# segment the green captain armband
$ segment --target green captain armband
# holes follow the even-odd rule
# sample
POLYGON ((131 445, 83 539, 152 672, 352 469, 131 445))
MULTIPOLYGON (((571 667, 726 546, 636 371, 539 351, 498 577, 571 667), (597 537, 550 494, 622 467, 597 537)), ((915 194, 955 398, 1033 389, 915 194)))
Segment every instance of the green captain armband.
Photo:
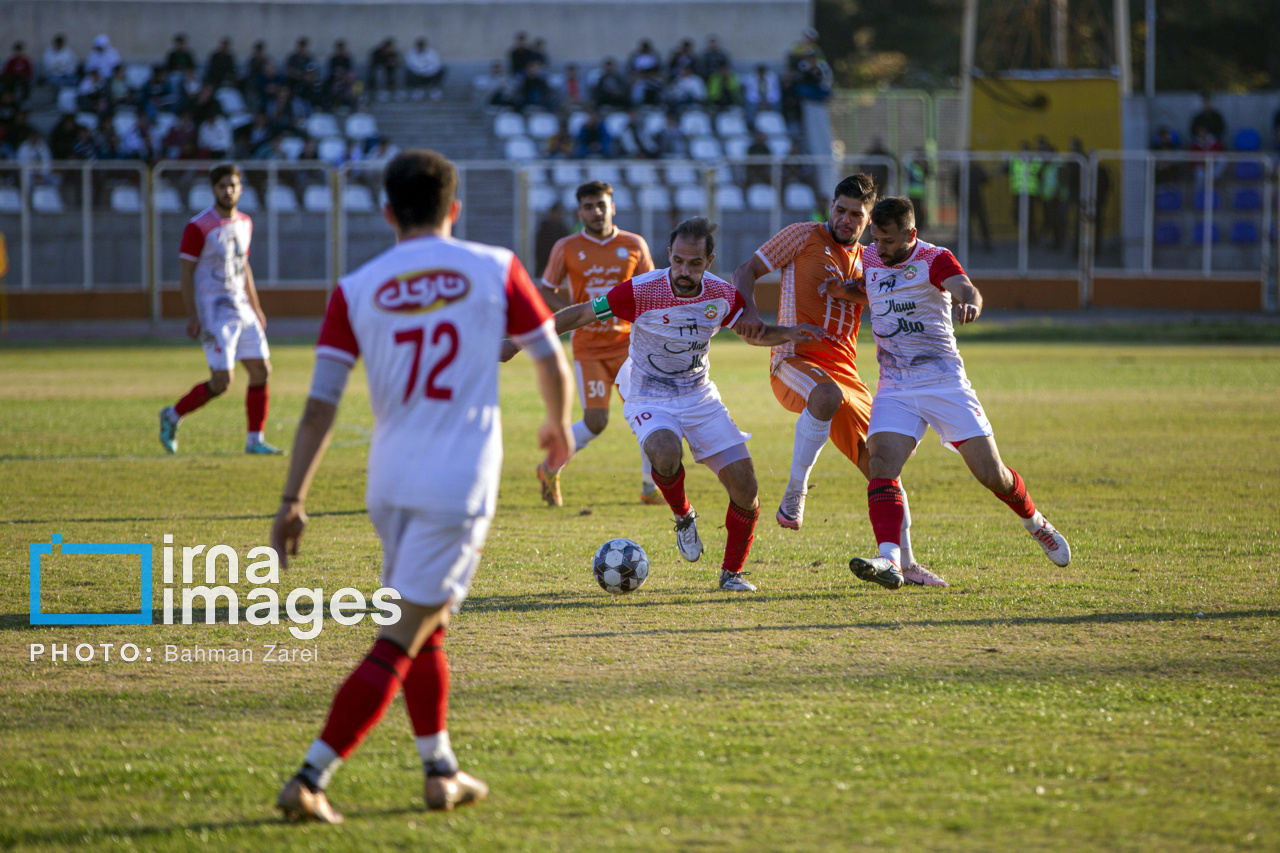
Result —
POLYGON ((592 309, 598 321, 605 321, 610 319, 614 316, 608 302, 607 296, 603 295, 592 299, 591 304, 592 309))

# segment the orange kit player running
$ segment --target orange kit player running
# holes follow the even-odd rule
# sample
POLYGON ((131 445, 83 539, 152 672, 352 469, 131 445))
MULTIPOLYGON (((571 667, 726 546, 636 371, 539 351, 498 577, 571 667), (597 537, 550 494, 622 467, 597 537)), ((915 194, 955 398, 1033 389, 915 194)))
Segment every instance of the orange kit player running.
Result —
MULTIPOLYGON (((561 239, 555 244, 542 277, 545 300, 554 311, 601 296, 620 283, 655 268, 648 247, 642 236, 619 229, 614 224, 613 186, 605 182, 591 181, 577 188, 576 195, 582 231, 561 239), (567 278, 569 291, 567 300, 560 291, 567 278)), ((579 451, 601 434, 608 424, 611 390, 628 355, 630 323, 614 317, 577 330, 572 335, 574 365, 584 418, 573 425, 574 440, 579 451)), ((543 498, 551 506, 562 505, 558 470, 551 471, 541 464, 537 470, 543 498)), ((642 503, 657 505, 664 501, 653 481, 650 461, 642 454, 642 503)))
MULTIPOLYGON (((797 530, 801 528, 810 472, 828 438, 869 478, 869 457, 865 443, 873 397, 855 369, 856 342, 863 306, 826 294, 830 285, 863 279, 861 238, 877 195, 872 178, 862 173, 844 178, 834 190, 828 223, 802 222, 784 228, 735 271, 732 282, 743 294, 747 307, 741 327, 745 335, 754 335, 764 328, 754 302, 755 281, 773 270, 781 269, 779 324, 809 323, 825 328, 826 338, 776 346, 771 353, 771 384, 776 398, 787 410, 798 413, 789 483, 776 516, 781 527, 797 530)), ((911 519, 904 491, 900 573, 896 566, 876 583, 895 589, 903 584, 947 586, 944 580, 913 561, 909 533, 911 519)))

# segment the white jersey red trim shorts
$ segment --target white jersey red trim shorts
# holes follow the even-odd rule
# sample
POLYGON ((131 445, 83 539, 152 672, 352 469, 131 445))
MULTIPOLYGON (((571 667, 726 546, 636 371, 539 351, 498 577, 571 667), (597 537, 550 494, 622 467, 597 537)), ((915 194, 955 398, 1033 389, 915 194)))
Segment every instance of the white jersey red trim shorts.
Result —
POLYGON ((238 210, 229 218, 222 218, 212 206, 188 221, 183 233, 180 246, 180 258, 195 262, 194 281, 194 295, 201 324, 207 328, 221 324, 230 316, 237 316, 245 321, 257 319, 247 295, 247 265, 253 228, 252 219, 238 210))
POLYGON ((502 457, 497 358, 502 338, 509 334, 522 346, 542 339, 553 330, 553 317, 518 259, 508 250, 440 236, 405 240, 340 280, 330 300, 317 345, 317 356, 350 365, 363 355, 375 424, 368 464, 367 503, 476 516, 494 514, 502 457))
POLYGON ((736 324, 746 306, 740 294, 729 282, 705 272, 698 295, 687 298, 677 297, 672 288, 668 267, 633 277, 590 302, 598 320, 605 320, 615 316, 632 324, 629 348, 629 371, 625 371, 627 385, 619 385, 626 398, 671 400, 681 397, 691 405, 716 391, 709 377, 709 341, 720 329, 736 324))
POLYGON ((873 245, 864 249, 863 260, 866 288, 880 371, 878 388, 909 387, 966 380, 964 365, 956 345, 951 316, 951 295, 941 286, 945 280, 965 272, 949 250, 918 240, 915 250, 903 262, 890 266, 881 261, 873 245))

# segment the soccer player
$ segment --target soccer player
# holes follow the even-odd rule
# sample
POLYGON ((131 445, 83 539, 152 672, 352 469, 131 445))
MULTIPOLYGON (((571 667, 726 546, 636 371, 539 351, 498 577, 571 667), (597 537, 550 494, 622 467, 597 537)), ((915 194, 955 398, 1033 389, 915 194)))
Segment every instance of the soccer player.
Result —
MULTIPOLYGON (((976 479, 1010 507, 1055 566, 1067 566, 1071 556, 1067 540, 1038 511, 1020 475, 1001 461, 991 426, 969 382, 954 336, 953 323, 969 323, 980 317, 983 299, 950 251, 917 239, 913 207, 908 199, 891 197, 879 201, 871 211, 873 245, 864 256, 865 290, 877 344, 880 378, 871 411, 867 442, 870 455, 869 516, 879 548, 879 557, 853 559, 849 567, 860 579, 879 581, 902 565, 899 539, 904 504, 898 476, 931 425, 946 447, 959 453, 976 479)), ((857 285, 838 288, 857 299, 857 285)))
MULTIPOLYGON (((581 232, 562 238, 555 244, 542 277, 545 299, 554 311, 598 297, 621 282, 654 269, 648 245, 642 236, 622 230, 614 225, 613 187, 606 182, 592 181, 579 186, 576 192, 581 232), (566 278, 570 289, 567 298, 560 293, 566 278)), ((607 428, 612 387, 627 356, 630 324, 617 318, 592 323, 573 332, 572 339, 575 375, 584 417, 573 425, 576 448, 579 452, 607 428)), ((543 498, 549 505, 561 507, 560 472, 539 465, 537 472, 543 498)), ((652 479, 649 459, 642 454, 642 482, 641 503, 662 504, 662 499, 652 479)))
POLYGON ((242 174, 235 164, 220 164, 209 171, 214 200, 213 205, 187 222, 180 245, 180 287, 188 318, 186 334, 202 343, 211 373, 209 380, 196 385, 176 403, 160 411, 159 441, 170 454, 178 452, 177 431, 181 419, 226 391, 232 383, 235 363, 240 360, 247 372, 246 407, 248 429, 245 452, 251 454, 277 455, 283 452, 263 440, 268 408, 269 348, 265 333, 266 321, 258 297, 248 259, 253 226, 250 217, 236 208, 242 192, 242 174))
MULTIPOLYGON (((782 527, 798 531, 802 526, 809 476, 828 438, 866 477, 871 478, 865 441, 872 397, 855 366, 856 342, 863 307, 826 293, 828 284, 862 279, 863 269, 861 238, 877 195, 873 179, 864 173, 844 178, 834 190, 828 223, 800 222, 780 231, 734 272, 733 283, 743 294, 747 306, 742 324, 744 334, 751 335, 763 328, 752 297, 757 279, 775 269, 781 269, 780 323, 803 321, 824 327, 826 334, 822 339, 774 347, 771 353, 771 384, 775 397, 788 410, 797 414, 790 479, 775 518, 782 527)), ((902 575, 884 578, 893 589, 902 584, 948 586, 942 578, 913 561, 909 534, 911 519, 904 491, 901 539, 902 575)))
POLYGON ((342 279, 331 297, 317 344, 312 387, 295 439, 289 474, 272 531, 272 544, 284 560, 296 551, 306 523, 305 498, 328 441, 350 369, 363 354, 375 427, 368 463, 367 506, 383 547, 383 583, 400 592, 400 620, 384 626, 368 655, 336 693, 324 729, 310 747, 300 769, 279 794, 277 805, 289 818, 341 823, 323 789, 402 688, 426 776, 424 794, 427 809, 449 809, 486 798, 487 785, 459 769, 446 726, 450 671, 443 645, 446 625, 467 594, 494 513, 502 456, 496 353, 505 334, 513 335, 534 359, 547 416, 537 435, 552 468, 563 464, 573 448, 569 418, 571 379, 550 313, 524 268, 511 252, 450 237, 461 207, 455 196, 459 175, 451 162, 433 151, 409 150, 395 157, 386 169, 384 213, 398 244, 342 279))
MULTIPOLYGON (((654 481, 675 515, 676 546, 684 559, 695 563, 703 553, 694 511, 684 490, 685 470, 682 463, 682 439, 688 442, 695 460, 709 467, 726 487, 730 500, 725 522, 727 539, 718 587, 728 591, 752 591, 757 588, 742 576, 759 512, 757 483, 746 441, 750 436, 737 428, 709 377, 709 341, 723 327, 735 327, 744 309, 743 297, 731 284, 706 271, 714 259, 715 226, 702 216, 681 222, 670 234, 670 267, 635 276, 588 302, 561 310, 556 316, 556 330, 561 333, 617 317, 632 324, 622 410, 645 455, 651 460, 654 481)), ((809 323, 792 326, 767 326, 748 343, 770 346, 822 337, 822 329, 809 323)))

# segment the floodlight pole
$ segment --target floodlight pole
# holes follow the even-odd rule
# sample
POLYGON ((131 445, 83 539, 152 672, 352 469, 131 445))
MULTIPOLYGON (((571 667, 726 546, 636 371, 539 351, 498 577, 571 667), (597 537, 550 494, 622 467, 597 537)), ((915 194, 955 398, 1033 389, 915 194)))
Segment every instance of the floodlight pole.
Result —
POLYGON ((978 0, 966 0, 965 5, 963 27, 961 67, 962 97, 962 144, 965 150, 971 150, 972 112, 973 100, 972 96, 978 8, 978 0))
POLYGON ((1129 0, 1114 0, 1114 37, 1115 41, 1114 58, 1117 69, 1122 97, 1130 95, 1131 89, 1131 80, 1129 30, 1129 0))

